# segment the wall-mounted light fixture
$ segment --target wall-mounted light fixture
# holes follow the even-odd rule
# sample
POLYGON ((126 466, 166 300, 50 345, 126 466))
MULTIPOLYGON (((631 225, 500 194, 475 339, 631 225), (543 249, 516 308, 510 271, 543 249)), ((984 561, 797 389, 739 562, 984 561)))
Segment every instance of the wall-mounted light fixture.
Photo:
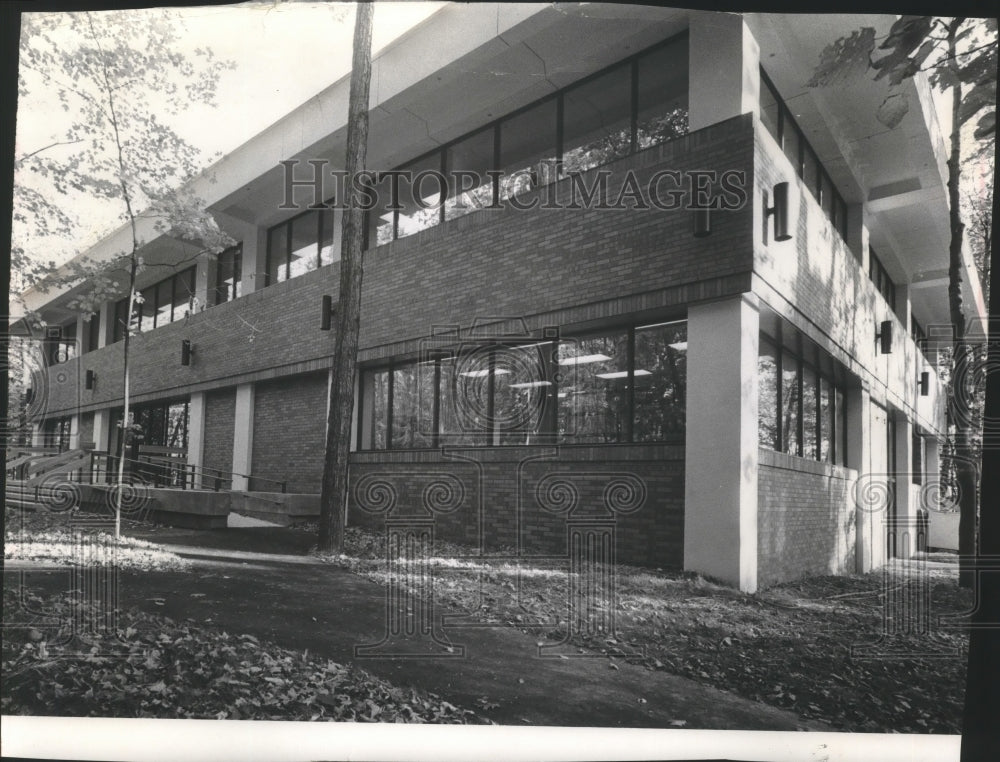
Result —
POLYGON ((789 182, 776 183, 773 189, 773 206, 768 207, 765 193, 765 243, 766 239, 768 217, 774 216, 774 240, 780 242, 789 241, 792 237, 788 230, 788 204, 789 182))
POLYGON ((191 363, 191 359, 195 352, 195 348, 190 340, 186 339, 182 340, 181 359, 181 366, 189 366, 191 363))
POLYGON ((95 386, 97 380, 97 376, 95 371, 87 369, 85 373, 85 388, 88 390, 93 390, 95 386))
POLYGON ((322 297, 321 318, 321 330, 328 331, 331 329, 332 319, 336 312, 336 308, 331 295, 325 295, 322 297))
POLYGON ((879 342, 881 354, 890 354, 892 351, 892 321, 887 320, 880 323, 875 336, 876 341, 879 342))
POLYGON ((929 372, 926 371, 921 372, 918 380, 920 396, 928 396, 929 392, 929 372))
POLYGON ((699 238, 708 237, 711 233, 711 220, 709 208, 697 208, 694 214, 694 237, 699 238))

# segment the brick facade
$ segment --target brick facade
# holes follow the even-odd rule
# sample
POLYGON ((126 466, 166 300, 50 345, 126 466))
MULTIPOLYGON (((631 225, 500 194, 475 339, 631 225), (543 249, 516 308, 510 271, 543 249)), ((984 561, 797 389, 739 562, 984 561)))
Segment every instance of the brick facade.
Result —
POLYGON ((228 476, 233 470, 233 448, 235 401, 235 391, 231 389, 223 389, 205 394, 205 408, 203 466, 207 470, 217 470, 228 476))
POLYGON ((548 447, 511 447, 453 450, 449 458, 436 451, 385 453, 355 453, 352 458, 348 524, 381 530, 387 520, 433 518, 437 538, 478 546, 488 553, 504 552, 564 557, 567 552, 567 531, 570 526, 614 526, 617 561, 679 570, 683 564, 684 448, 658 445, 548 447))
MULTIPOLYGON (((476 318, 499 316, 533 317, 591 305, 601 305, 592 318, 635 308, 624 301, 630 296, 653 307, 672 301, 656 294, 681 292, 685 298, 708 298, 748 290, 752 259, 750 236, 753 214, 749 203, 744 209, 714 212, 712 237, 693 238, 693 213, 687 210, 515 209, 481 210, 369 251, 366 255, 360 345, 363 354, 378 347, 426 337, 435 325, 471 325, 476 318)), ((338 293, 338 264, 254 292, 135 337, 130 347, 133 401, 139 402, 328 368, 334 337, 319 329, 321 296, 338 293), (181 340, 191 340, 196 350, 190 366, 180 366, 181 340)), ((628 169, 634 170, 642 188, 657 170, 737 170, 745 172, 748 184, 753 174, 753 122, 747 115, 723 122, 607 165, 614 172, 608 183, 608 198, 615 200, 628 169)), ((50 382, 49 408, 54 414, 75 409, 96 409, 114 404, 122 394, 122 344, 117 343, 67 362, 62 382, 50 382), (101 368, 99 386, 77 397, 78 374, 101 368)), ((570 203, 570 181, 562 180, 555 188, 558 203, 570 203)), ((668 179, 660 188, 664 202, 672 185, 668 179)), ((583 174, 590 185, 597 169, 583 174)))
POLYGON ((855 510, 850 487, 857 474, 853 470, 770 451, 761 448, 758 475, 758 583, 761 588, 809 575, 851 573, 855 567, 855 510))
MULTIPOLYGON (((258 384, 255 389, 255 403, 253 435, 252 475, 262 479, 287 481, 286 491, 296 493, 319 493, 322 474, 325 440, 327 377, 326 372, 307 374, 258 384)), ((275 484, 261 480, 250 485, 254 490, 279 491, 275 484)))

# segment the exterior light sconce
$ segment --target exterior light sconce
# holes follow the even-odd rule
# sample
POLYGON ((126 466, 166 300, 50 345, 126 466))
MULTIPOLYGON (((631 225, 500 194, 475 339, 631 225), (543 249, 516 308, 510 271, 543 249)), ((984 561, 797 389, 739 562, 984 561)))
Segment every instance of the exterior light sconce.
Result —
POLYGON ((774 241, 781 242, 791 240, 792 236, 788 231, 788 204, 789 182, 776 183, 773 189, 773 206, 768 207, 765 193, 765 243, 766 239, 768 217, 774 216, 774 241))
POLYGON ((890 354, 892 351, 892 321, 882 321, 875 335, 876 341, 879 342, 881 354, 890 354))
POLYGON ((921 372, 918 380, 920 396, 928 396, 929 392, 929 372, 926 371, 921 372))
POLYGON ((186 340, 182 340, 181 359, 181 366, 189 366, 191 363, 191 359, 195 352, 195 348, 190 340, 184 339, 186 340))
POLYGON ((332 319, 336 312, 336 306, 331 295, 324 295, 322 298, 321 319, 320 329, 324 331, 331 331, 332 319))
POLYGON ((711 233, 711 217, 709 208, 699 208, 695 210, 694 223, 694 237, 699 238, 703 238, 708 237, 711 233))
POLYGON ((85 373, 85 388, 88 390, 93 390, 95 386, 97 379, 97 374, 92 370, 87 369, 85 373))

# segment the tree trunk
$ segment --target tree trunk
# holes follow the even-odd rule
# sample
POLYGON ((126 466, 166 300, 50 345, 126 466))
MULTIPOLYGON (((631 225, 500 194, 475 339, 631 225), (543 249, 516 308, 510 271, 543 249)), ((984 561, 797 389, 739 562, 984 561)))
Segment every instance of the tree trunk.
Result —
POLYGON ((332 382, 330 386, 326 444, 321 494, 318 546, 320 551, 336 551, 342 548, 348 492, 349 447, 354 403, 354 379, 356 369, 363 273, 364 215, 361 205, 361 191, 352 181, 365 166, 367 152, 369 91, 371 71, 371 45, 373 6, 371 2, 360 2, 355 5, 356 11, 346 148, 346 202, 342 238, 339 292, 335 323, 336 329, 332 382))
POLYGON ((955 425, 954 446, 954 464, 960 511, 959 524, 960 586, 972 588, 976 550, 977 488, 977 475, 971 439, 972 419, 971 389, 968 381, 972 352, 967 342, 961 280, 963 268, 962 248, 964 235, 964 225, 960 215, 961 125, 960 112, 962 89, 956 65, 956 38, 961 22, 956 19, 950 23, 948 37, 950 66, 955 77, 955 84, 952 88, 952 125, 950 139, 950 154, 947 162, 950 236, 949 261, 949 302, 950 316, 953 327, 952 406, 955 425))

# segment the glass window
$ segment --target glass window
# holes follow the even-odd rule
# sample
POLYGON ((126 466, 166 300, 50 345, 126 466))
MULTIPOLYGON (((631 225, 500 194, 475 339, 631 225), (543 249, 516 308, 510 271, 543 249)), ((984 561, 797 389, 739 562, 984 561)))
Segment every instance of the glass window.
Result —
POLYGON ((87 352, 98 350, 99 347, 100 337, 100 312, 96 311, 88 320, 85 317, 85 325, 87 328, 87 352))
POLYGON ((557 139, 557 103, 554 97, 501 122, 501 166, 503 173, 500 191, 501 198, 508 198, 552 181, 557 139))
POLYGON ((173 279, 169 278, 156 285, 156 305, 155 326, 161 326, 169 324, 173 319, 172 315, 173 307, 173 279))
POLYGON ((817 375, 815 369, 807 365, 803 365, 802 374, 803 384, 802 415, 803 421, 802 458, 817 459, 817 426, 818 422, 817 385, 817 375))
POLYGON ((494 385, 493 418, 496 434, 494 443, 505 445, 531 444, 537 442, 539 434, 546 432, 547 405, 552 389, 551 373, 547 370, 555 347, 553 342, 530 346, 509 345, 494 349, 494 385))
POLYGON ((683 437, 685 429, 687 332, 686 322, 680 321, 636 328, 634 340, 634 403, 633 442, 661 441, 683 437))
POLYGON ((365 370, 361 381, 362 391, 361 449, 386 449, 388 432, 389 374, 388 370, 365 370))
POLYGON ((441 381, 440 390, 440 422, 439 429, 443 443, 451 445, 467 445, 480 446, 490 444, 491 417, 489 394, 490 375, 489 352, 464 353, 460 358, 448 358, 441 361, 440 366, 441 381))
POLYGON ((318 265, 319 251, 318 247, 319 231, 319 210, 313 210, 290 220, 291 240, 289 259, 289 278, 294 278, 316 269, 318 265))
POLYGON ((625 64, 582 84, 568 89, 563 96, 563 131, 562 170, 563 175, 582 171, 605 164, 629 153, 631 148, 631 67, 625 64))
POLYGON ((844 391, 838 387, 835 391, 835 419, 834 421, 836 429, 835 434, 835 458, 837 463, 841 465, 846 465, 847 461, 846 434, 846 427, 847 415, 844 391))
POLYGON ((688 47, 686 39, 670 44, 639 58, 638 63, 638 91, 637 148, 642 149, 667 141, 684 134, 688 131, 688 47))
POLYGON ((449 186, 445 206, 445 219, 452 219, 489 206, 493 203, 493 179, 485 173, 494 166, 494 128, 490 127, 456 143, 447 149, 446 162, 449 186), (474 173, 475 179, 472 174, 464 175, 455 172, 474 173))
POLYGON ((166 426, 164 446, 182 449, 186 449, 187 445, 188 419, 188 403, 185 401, 169 405, 166 410, 166 426))
POLYGON ((443 188, 440 175, 442 153, 437 152, 404 166, 402 170, 405 174, 399 178, 397 192, 399 209, 397 221, 397 237, 402 238, 438 224, 440 220, 443 188))
POLYGON ((783 151, 797 174, 801 176, 802 172, 802 167, 800 161, 801 135, 797 126, 787 115, 784 121, 783 136, 783 151))
POLYGON ((799 432, 800 428, 799 409, 799 364, 797 358, 786 350, 782 355, 781 375, 782 379, 781 409, 782 413, 781 432, 781 439, 783 451, 789 454, 798 455, 800 451, 800 443, 799 432))
POLYGON ((760 91, 760 111, 761 121, 765 128, 769 131, 777 142, 779 136, 778 121, 779 99, 769 82, 762 76, 760 91))
POLYGON ((833 463, 833 433, 835 426, 835 407, 833 397, 833 389, 829 380, 824 375, 820 380, 820 396, 819 461, 833 463))
POLYGON ((117 342, 123 340, 129 323, 128 312, 128 299, 127 298, 117 302, 114 309, 113 342, 117 342))
POLYGON ((820 180, 820 169, 818 160, 810 148, 806 148, 804 152, 804 162, 803 179, 806 186, 814 196, 818 198, 818 192, 820 180))
POLYGON ((368 247, 373 248, 392 241, 394 237, 394 225, 395 213, 389 208, 393 206, 393 192, 394 180, 392 175, 384 175, 374 186, 376 197, 376 204, 367 214, 368 228, 367 235, 368 247))
POLYGON ((182 319, 192 312, 195 293, 195 281, 196 269, 192 267, 179 273, 174 277, 173 300, 173 321, 182 319))
POLYGON ((288 279, 288 240, 287 223, 272 228, 268 232, 267 255, 267 285, 271 285, 288 279))
POLYGON ((219 254, 217 264, 215 294, 215 304, 221 304, 242 296, 242 258, 241 245, 236 245, 219 254))
POLYGON ((156 286, 141 290, 142 303, 136 305, 136 314, 140 316, 139 325, 139 332, 146 332, 155 328, 156 304, 156 286))
POLYGON ((390 447, 394 449, 433 447, 433 428, 434 382, 433 365, 429 369, 414 363, 393 368, 392 379, 392 407, 391 440, 390 447))
POLYGON ((778 407, 778 359, 777 350, 773 343, 761 337, 759 349, 758 367, 759 381, 759 407, 758 411, 759 423, 759 441, 762 446, 775 450, 779 450, 778 423, 779 418, 778 407))
POLYGON ((925 472, 924 439, 914 426, 912 434, 912 483, 917 484, 922 484, 924 471, 925 472))
POLYGON ((338 208, 321 211, 320 246, 320 266, 326 266, 341 259, 341 234, 342 212, 338 208))
POLYGON ((627 442, 628 345, 628 333, 624 332, 560 343, 558 362, 561 379, 559 389, 559 434, 568 442, 627 442))

